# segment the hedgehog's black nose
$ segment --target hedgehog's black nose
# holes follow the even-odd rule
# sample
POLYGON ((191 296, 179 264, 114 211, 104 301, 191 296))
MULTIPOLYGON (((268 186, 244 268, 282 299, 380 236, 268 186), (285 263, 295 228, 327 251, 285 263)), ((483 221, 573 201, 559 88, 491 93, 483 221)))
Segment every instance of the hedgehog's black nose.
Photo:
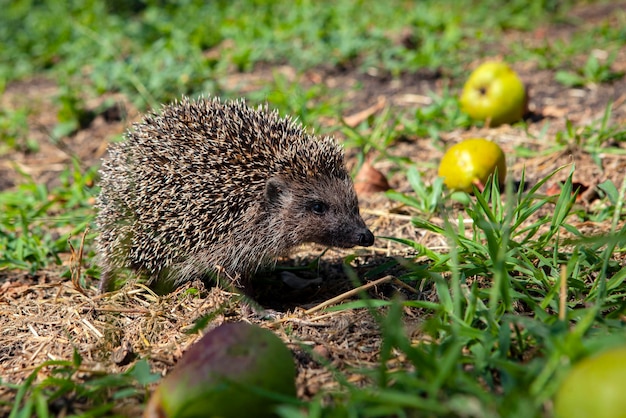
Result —
POLYGON ((373 245, 375 238, 371 231, 367 230, 364 231, 366 232, 359 233, 358 238, 358 245, 367 247, 373 245))

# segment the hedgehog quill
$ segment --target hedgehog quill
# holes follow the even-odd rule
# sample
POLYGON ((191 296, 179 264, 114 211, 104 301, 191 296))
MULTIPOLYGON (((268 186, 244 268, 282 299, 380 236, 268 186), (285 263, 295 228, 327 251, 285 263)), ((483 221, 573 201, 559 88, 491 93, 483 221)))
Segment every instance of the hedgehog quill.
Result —
POLYGON ((96 222, 99 233, 96 242, 101 268, 100 292, 112 290, 117 273, 122 269, 130 269, 154 282, 163 282, 176 286, 195 278, 202 278, 222 272, 237 280, 247 281, 259 268, 268 266, 295 246, 309 242, 335 247, 372 246, 375 238, 362 219, 352 181, 344 163, 343 150, 333 138, 309 135, 301 125, 265 107, 251 108, 242 101, 222 101, 217 98, 184 99, 163 107, 161 112, 150 113, 128 131, 124 141, 111 145, 101 167, 101 191, 96 204, 98 211, 96 222))

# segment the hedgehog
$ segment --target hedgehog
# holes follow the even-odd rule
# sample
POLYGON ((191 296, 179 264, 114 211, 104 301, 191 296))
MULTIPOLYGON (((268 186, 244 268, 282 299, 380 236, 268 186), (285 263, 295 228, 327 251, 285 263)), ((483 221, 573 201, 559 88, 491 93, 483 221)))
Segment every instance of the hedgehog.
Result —
POLYGON ((204 97, 194 100, 185 97, 145 116, 128 130, 123 141, 111 145, 100 169, 101 190, 96 203, 97 249, 101 271, 100 292, 112 291, 120 270, 132 270, 152 284, 165 283, 172 288, 190 280, 224 275, 237 284, 250 279, 260 268, 269 267, 295 247, 305 243, 315 243, 330 247, 348 248, 374 245, 374 236, 362 219, 352 180, 345 166, 343 148, 332 138, 308 134, 303 126, 289 117, 282 117, 266 105, 251 109, 243 100, 223 101, 216 97, 204 97))

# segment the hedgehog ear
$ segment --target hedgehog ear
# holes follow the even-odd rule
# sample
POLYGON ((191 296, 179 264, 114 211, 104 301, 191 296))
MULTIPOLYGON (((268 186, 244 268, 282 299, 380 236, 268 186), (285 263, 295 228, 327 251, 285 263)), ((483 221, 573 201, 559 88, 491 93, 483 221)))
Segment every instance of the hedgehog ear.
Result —
POLYGON ((265 199, 267 203, 274 204, 278 204, 282 194, 286 191, 286 186, 284 182, 281 178, 277 177, 272 177, 268 179, 265 188, 265 199))

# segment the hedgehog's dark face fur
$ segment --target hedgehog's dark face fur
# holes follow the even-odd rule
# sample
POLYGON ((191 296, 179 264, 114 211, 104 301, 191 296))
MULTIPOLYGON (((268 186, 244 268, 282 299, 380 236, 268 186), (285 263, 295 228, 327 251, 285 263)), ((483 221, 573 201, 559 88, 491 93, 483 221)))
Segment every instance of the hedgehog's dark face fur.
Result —
POLYGON ((358 203, 351 178, 345 167, 343 152, 332 138, 317 139, 306 135, 299 135, 290 139, 286 148, 281 154, 276 156, 276 171, 266 179, 263 198, 264 204, 263 210, 270 218, 274 218, 284 240, 291 246, 309 242, 336 247, 349 248, 357 245, 368 246, 373 244, 374 236, 367 228, 359 213, 358 203))
POLYGON ((366 246, 372 245, 374 241, 374 236, 367 228, 359 213, 358 202, 349 176, 345 172, 345 176, 337 177, 321 176, 309 182, 297 182, 279 177, 270 178, 267 183, 264 197, 267 210, 274 213, 270 215, 280 219, 285 232, 284 238, 293 246, 303 243, 310 242, 333 247, 351 248, 357 245, 366 246))

